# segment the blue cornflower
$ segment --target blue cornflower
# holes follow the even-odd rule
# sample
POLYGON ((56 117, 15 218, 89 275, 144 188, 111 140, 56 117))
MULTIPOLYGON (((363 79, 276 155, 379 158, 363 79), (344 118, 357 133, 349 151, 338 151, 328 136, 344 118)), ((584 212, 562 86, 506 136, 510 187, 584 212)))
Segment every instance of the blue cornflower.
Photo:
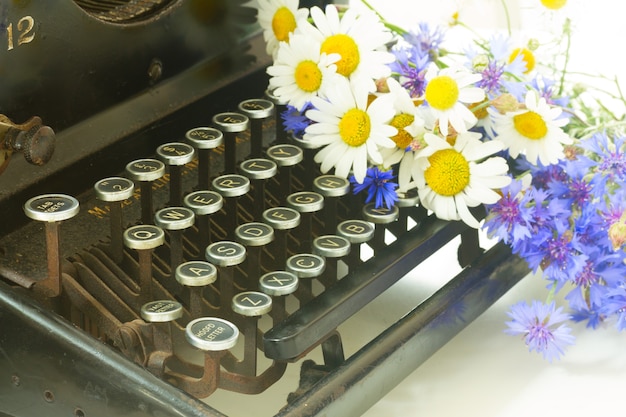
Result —
POLYGON ((429 55, 433 60, 440 55, 440 48, 445 36, 445 32, 442 27, 437 27, 432 30, 427 22, 422 22, 418 24, 417 31, 411 31, 404 35, 404 40, 410 44, 415 46, 422 54, 419 55, 429 55))
MULTIPOLYGON (((554 80, 548 79, 539 75, 530 81, 530 86, 534 89, 539 93, 540 97, 544 98, 548 104, 555 106, 564 107, 568 107, 569 103, 569 97, 559 97, 557 96, 554 88, 555 82, 554 80)), ((561 117, 567 117, 567 113, 563 112, 561 117)))
POLYGON ((303 135, 306 127, 313 123, 311 120, 305 116, 306 111, 314 107, 310 103, 306 103, 300 111, 295 106, 287 105, 285 110, 281 114, 281 119, 282 117, 284 127, 287 132, 291 131, 293 135, 299 137, 303 135))
POLYGON ((409 48, 401 48, 392 51, 396 58, 395 62, 389 65, 392 72, 397 75, 402 86, 408 90, 411 97, 419 97, 424 94, 426 85, 425 76, 428 66, 431 61, 429 55, 420 51, 417 47, 412 46, 409 48))
POLYGON ((570 204, 579 207, 584 207, 589 204, 593 197, 593 185, 589 183, 586 177, 588 173, 587 169, 576 161, 566 160, 562 163, 564 167, 562 171, 567 173, 567 180, 552 180, 547 184, 553 196, 565 200, 570 204))
POLYGON ((614 181, 624 182, 626 179, 626 152, 625 145, 626 137, 622 136, 614 137, 612 142, 606 133, 597 133, 586 139, 581 141, 579 145, 582 148, 592 153, 592 158, 582 156, 578 159, 595 168, 596 174, 591 181, 599 186, 604 187, 607 182, 614 181))
POLYGON ((515 247, 516 243, 530 237, 530 214, 525 205, 526 201, 525 196, 522 192, 522 181, 518 180, 513 180, 510 185, 501 189, 502 194, 502 198, 494 204, 486 206, 487 210, 487 214, 484 225, 490 237, 494 236, 505 243, 510 244, 515 247))
POLYGON ((500 64, 494 61, 490 61, 487 65, 481 72, 482 79, 477 82, 477 86, 483 89, 490 98, 494 98, 500 94, 502 86, 501 82, 504 71, 504 64, 500 64))
POLYGON ((603 306, 603 311, 607 316, 616 315, 617 319, 616 327, 620 330, 626 330, 626 289, 624 286, 620 286, 611 290, 607 293, 607 297, 603 306))
POLYGON ((513 320, 506 323, 508 327, 504 332, 511 335, 522 335, 526 344, 531 352, 534 350, 542 354, 544 358, 551 362, 554 359, 559 359, 564 353, 566 346, 574 344, 575 338, 571 334, 571 329, 564 324, 557 325, 569 319, 570 315, 562 313, 562 307, 557 308, 554 302, 547 305, 535 300, 529 305, 524 302, 520 302, 512 306, 510 312, 506 313, 513 320))
POLYGON ((392 181, 395 177, 391 170, 386 171, 382 171, 377 167, 368 168, 363 183, 358 183, 353 175, 349 178, 353 186, 353 193, 357 194, 366 189, 368 194, 365 202, 368 203, 374 200, 376 208, 385 207, 389 209, 393 206, 398 199, 396 191, 398 184, 392 181))

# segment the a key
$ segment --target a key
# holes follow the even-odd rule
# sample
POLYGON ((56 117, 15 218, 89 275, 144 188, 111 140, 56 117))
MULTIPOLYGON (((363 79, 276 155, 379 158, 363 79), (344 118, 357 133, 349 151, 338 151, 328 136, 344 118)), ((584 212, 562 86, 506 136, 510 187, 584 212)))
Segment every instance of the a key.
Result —
POLYGON ((263 128, 263 122, 275 114, 275 107, 272 101, 254 98, 242 101, 238 106, 239 111, 248 117, 250 121, 251 141, 251 157, 258 157, 262 155, 264 141, 263 128))
POLYGON ((275 265, 284 265, 288 254, 288 247, 289 231, 295 228, 300 224, 301 218, 300 213, 292 208, 282 207, 273 207, 265 210, 262 215, 263 221, 268 224, 274 229, 275 238, 271 254, 274 258, 275 265))
POLYGON ((316 177, 313 181, 313 189, 324 197, 324 232, 330 234, 334 232, 339 218, 338 207, 338 202, 339 198, 348 194, 350 190, 350 182, 345 178, 333 175, 324 175, 316 177))
POLYGON ((182 205, 182 198, 183 194, 182 183, 182 168, 188 163, 192 161, 195 153, 194 147, 186 143, 174 142, 160 145, 156 151, 157 157, 169 167, 169 174, 170 198, 169 205, 174 206, 178 206, 182 205))
POLYGON ((211 241, 212 234, 210 224, 210 215, 219 211, 223 205, 223 197, 218 193, 214 191, 207 191, 201 190, 187 194, 184 199, 184 206, 190 209, 195 213, 196 219, 196 224, 198 228, 197 244, 199 253, 202 253, 211 241))
POLYGON ((293 273, 285 271, 272 271, 261 276, 259 280, 259 289, 263 292, 273 297, 273 304, 272 311, 270 312, 275 324, 281 321, 288 316, 287 315, 286 304, 285 300, 286 296, 295 292, 299 285, 298 277, 293 273))
POLYGON ((286 109, 287 101, 273 94, 273 91, 267 89, 265 92, 265 97, 273 103, 275 107, 275 111, 274 113, 275 119, 276 141, 278 144, 287 143, 287 133, 283 126, 282 119, 282 114, 286 109))
POLYGON ((140 159, 128 163, 126 167, 126 172, 129 177, 136 182, 139 182, 141 195, 141 220, 143 224, 152 224, 153 218, 153 197, 152 186, 153 181, 161 178, 165 173, 165 164, 159 160, 153 159, 140 159))
POLYGON ((375 229, 374 236, 372 240, 372 247, 375 251, 385 246, 385 236, 386 228, 382 225, 387 225, 396 221, 399 215, 399 209, 395 205, 390 208, 382 207, 377 208, 374 203, 369 203, 362 207, 363 219, 375 224, 375 229))
POLYGON ((352 248, 349 254, 346 256, 345 261, 349 268, 353 265, 358 265, 361 261, 361 244, 369 241, 374 235, 374 226, 370 223, 366 221, 357 219, 352 219, 350 220, 346 220, 337 225, 337 235, 344 237, 352 244, 352 248))
POLYGON ((265 209, 265 185, 267 180, 275 176, 277 172, 277 164, 269 159, 259 158, 255 158, 253 159, 247 159, 240 164, 240 171, 251 180, 252 193, 254 201, 253 214, 254 219, 260 220, 262 214, 265 209))
POLYGON ((247 193, 250 189, 250 180, 244 176, 236 174, 226 174, 213 179, 212 186, 214 190, 224 197, 225 212, 228 217, 226 222, 223 226, 226 231, 226 236, 228 239, 232 239, 234 235, 234 230, 239 223, 239 207, 237 197, 240 197, 247 193))
POLYGON ((211 160, 210 162, 211 151, 223 144, 224 136, 220 130, 210 127, 197 127, 187 131, 185 135, 186 140, 198 151, 198 190, 204 190, 209 189, 211 175, 211 160))
POLYGON ((41 221, 45 223, 45 228, 47 255, 47 277, 42 284, 48 295, 52 297, 58 296, 61 292, 61 261, 59 225, 61 221, 67 220, 75 216, 79 211, 79 204, 78 200, 71 196, 62 194, 46 194, 29 199, 25 204, 23 208, 26 216, 34 220, 41 221))
POLYGON ((98 199, 109 203, 110 215, 110 234, 111 238, 110 247, 110 255, 115 262, 120 263, 123 258, 123 238, 122 238, 124 226, 122 207, 122 202, 132 197, 134 190, 134 184, 131 180, 121 177, 111 177, 100 180, 94 184, 94 190, 95 194, 98 199))
POLYGON ((294 255, 287 259, 286 264, 286 271, 291 272, 299 278, 300 284, 298 293, 298 297, 303 305, 305 303, 313 298, 312 281, 311 279, 319 277, 324 272, 326 264, 324 258, 318 255, 306 253, 303 253, 294 255))
POLYGON ((194 224, 195 219, 195 215, 193 211, 186 207, 166 207, 155 212, 155 224, 163 229, 168 231, 170 251, 170 269, 172 276, 177 266, 183 262, 184 255, 183 250, 183 232, 194 224))
POLYGON ((220 310, 224 315, 229 307, 227 303, 231 300, 234 294, 234 267, 243 263, 247 256, 247 252, 245 246, 237 242, 229 241, 219 241, 211 244, 206 248, 205 255, 206 260, 214 265, 218 268, 218 281, 220 296, 220 310))
POLYGON ((278 179, 280 187, 280 203, 285 203, 285 197, 294 192, 292 184, 293 167, 302 161, 304 155, 302 149, 294 145, 288 144, 278 144, 268 148, 266 152, 267 156, 275 162, 279 168, 278 171, 278 179))
MULTIPOLYGON (((189 308, 190 314, 193 319, 200 317, 204 315, 204 302, 203 291, 205 287, 215 282, 217 278, 217 270, 215 266, 209 262, 193 260, 181 264, 176 268, 175 275, 177 282, 189 288, 190 296, 190 303, 189 308)), ((217 302, 214 307, 217 307, 217 302)))
POLYGON ((244 132, 249 128, 250 122, 248 117, 242 114, 234 112, 227 112, 223 113, 220 113, 213 116, 213 123, 224 135, 225 156, 224 163, 224 174, 235 174, 237 158, 236 151, 237 133, 244 132))
POLYGON ((271 311, 272 307, 272 300, 270 296, 264 293, 256 291, 246 291, 233 296, 231 304, 233 311, 243 316, 242 331, 245 339, 243 360, 238 363, 234 371, 245 375, 256 376, 257 366, 258 321, 261 316, 271 311))
POLYGON ((140 314, 143 320, 152 324, 152 340, 154 348, 149 357, 147 367, 156 375, 160 377, 164 375, 166 360, 172 356, 174 352, 174 346, 172 336, 172 330, 171 326, 172 322, 183 316, 183 307, 179 302, 168 300, 157 300, 146 303, 141 307, 140 314))
POLYGON ((139 277, 138 281, 140 286, 139 302, 143 304, 152 300, 152 278, 153 274, 152 265, 152 254, 154 249, 162 245, 165 241, 165 233, 160 227, 147 224, 132 226, 125 230, 123 235, 124 243, 128 248, 136 250, 138 255, 139 269, 139 277))
POLYGON ((287 198, 287 205, 297 211, 301 214, 301 224, 297 231, 297 238, 300 243, 300 250, 305 251, 310 250, 310 244, 313 234, 313 213, 318 212, 324 208, 324 197, 318 193, 309 191, 303 191, 290 194, 287 198))
POLYGON ((247 256, 245 268, 248 279, 247 283, 242 286, 245 288, 250 289, 255 287, 258 279, 258 275, 261 268, 261 255, 262 247, 268 244, 274 240, 274 229, 270 226, 261 222, 244 223, 236 228, 235 232, 235 240, 247 247, 247 256))
POLYGON ((351 247, 350 243, 346 238, 335 235, 325 235, 315 238, 312 245, 314 254, 321 256, 325 258, 326 267, 324 273, 320 276, 320 280, 326 288, 332 285, 338 279, 337 260, 349 254, 351 247))

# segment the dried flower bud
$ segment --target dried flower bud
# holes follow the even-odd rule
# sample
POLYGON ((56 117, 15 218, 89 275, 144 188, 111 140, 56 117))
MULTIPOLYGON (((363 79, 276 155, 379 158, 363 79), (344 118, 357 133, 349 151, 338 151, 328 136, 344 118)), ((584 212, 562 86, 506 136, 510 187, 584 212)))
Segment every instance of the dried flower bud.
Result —
POLYGON ((487 55, 483 54, 480 54, 475 56, 472 60, 472 66, 475 71, 480 72, 484 70, 487 67, 489 63, 489 59, 487 55))
POLYGON ((508 93, 505 93, 492 100, 491 104, 501 113, 504 114, 508 112, 515 111, 520 109, 520 104, 515 97, 508 93))
POLYGON ((376 80, 375 85, 376 83, 376 91, 380 93, 388 93, 390 92, 389 88, 387 84, 387 79, 385 78, 381 78, 376 80))

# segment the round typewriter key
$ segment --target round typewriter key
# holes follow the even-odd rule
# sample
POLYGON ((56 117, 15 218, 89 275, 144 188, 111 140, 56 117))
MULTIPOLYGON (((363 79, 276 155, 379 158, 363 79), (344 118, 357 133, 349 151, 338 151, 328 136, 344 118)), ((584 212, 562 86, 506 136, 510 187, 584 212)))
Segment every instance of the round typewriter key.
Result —
POLYGON ((232 266, 241 264, 246 259, 246 248, 240 243, 229 241, 220 241, 211 244, 206 248, 205 255, 207 260, 217 266, 232 266))
POLYGON ((138 250, 153 249, 163 244, 165 239, 163 230, 159 227, 151 225, 136 225, 125 230, 124 235, 124 242, 127 247, 138 250))
POLYGON ((313 182, 314 187, 317 192, 325 197, 340 197, 345 195, 349 193, 350 187, 350 182, 345 178, 333 175, 321 175, 323 176, 316 177, 313 182))
POLYGON ((314 254, 296 254, 287 259, 286 266, 287 271, 293 273, 299 278, 312 278, 317 277, 322 274, 325 269, 325 262, 323 258, 314 254))
POLYGON ((259 280, 259 288, 265 293, 272 296, 284 296, 293 293, 298 288, 299 280, 295 274, 285 271, 272 271, 274 272, 269 272, 261 276, 259 280))
POLYGON ((263 99, 250 99, 239 102, 238 109, 251 119, 265 119, 274 114, 275 106, 271 101, 263 99))
POLYGON ((185 143, 173 142, 160 145, 156 151, 157 155, 162 161, 168 165, 183 165, 192 161, 195 151, 191 145, 185 143))
POLYGON ((314 192, 306 191, 294 193, 287 197, 287 204, 293 208, 301 213, 306 213, 315 212, 321 210, 324 206, 324 200, 323 196, 318 193, 314 192))
POLYGON ((213 116, 213 122, 222 132, 227 133, 236 132, 240 132, 244 131, 249 128, 250 119, 247 116, 239 113, 233 112, 223 112, 225 113, 220 113, 213 116))
POLYGON ((258 222, 251 222, 240 225, 236 228, 235 233, 236 239, 241 243, 248 246, 260 246, 265 245, 273 241, 274 237, 274 229, 270 226, 264 223, 258 222))
POLYGON ((273 177, 277 172, 277 164, 271 160, 260 158, 256 158, 243 161, 240 165, 240 169, 244 174, 247 178, 258 180, 267 179, 273 177))
POLYGON ((71 196, 60 194, 47 194, 31 198, 24 205, 24 211, 27 216, 34 220, 50 222, 62 221, 74 217, 79 211, 79 204, 78 200, 71 196))
POLYGON ((284 167, 297 165, 299 163, 303 160, 303 153, 302 149, 294 145, 286 144, 279 144, 268 148, 266 152, 268 157, 272 159, 278 166, 284 167))
POLYGON ((310 150, 319 148, 323 145, 321 145, 317 142, 306 139, 303 137, 295 135, 292 135, 291 137, 295 144, 301 148, 310 150))
POLYGON ((149 302, 143 305, 141 309, 141 317, 147 322, 167 322, 175 320, 183 316, 183 310, 182 306, 179 302, 167 300, 158 300, 149 302))
POLYGON ((323 235, 325 236, 320 236, 314 239, 313 244, 313 252, 318 255, 331 258, 338 258, 347 255, 350 251, 350 242, 344 237, 332 235, 323 235))
POLYGON ((275 229, 280 230, 288 230, 297 227, 300 223, 301 216, 299 212, 293 209, 285 207, 276 207, 265 210, 263 213, 263 220, 275 229))
POLYGON ((195 217, 194 213, 191 209, 184 207, 166 207, 156 212, 155 217, 155 224, 160 227, 167 230, 179 230, 193 226, 195 217))
POLYGON ((159 160, 153 159, 141 159, 128 163, 126 166, 126 171, 133 180, 145 182, 149 181, 153 181, 162 177, 165 173, 165 164, 159 160))
POLYGON ((220 318, 204 317, 193 320, 187 324, 185 333, 187 341, 193 346, 199 349, 207 351, 219 351, 229 349, 236 345, 239 334, 238 328, 230 322, 220 318))
POLYGON ((186 132, 185 137, 196 149, 213 149, 219 147, 223 142, 224 136, 221 130, 209 127, 197 127, 186 132))
POLYGON ((212 191, 195 191, 185 196, 184 201, 184 205, 190 209, 193 210, 196 215, 205 215, 212 214, 220 210, 223 205, 223 198, 219 193, 212 191))
POLYGON ((401 208, 406 207, 412 207, 416 206, 419 202, 419 197, 418 193, 416 189, 411 189, 406 192, 402 193, 398 192, 398 199, 396 205, 401 208))
POLYGON ((212 183, 214 189, 225 197, 236 197, 246 194, 250 189, 250 180, 244 176, 236 174, 227 174, 215 178, 212 183))
POLYGON ((347 239, 351 243, 355 244, 367 242, 373 237, 375 228, 370 223, 362 220, 347 220, 337 225, 337 234, 347 239))
POLYGON ((97 181, 94 186, 94 191, 98 199, 102 201, 113 202, 123 201, 133 196, 134 188, 134 183, 129 179, 121 177, 111 177, 97 181))
POLYGON ((272 305, 272 300, 270 296, 264 293, 255 291, 247 291, 238 294, 233 297, 231 306, 234 312, 238 313, 245 316, 260 316, 271 311, 272 305))
POLYGON ((205 261, 189 261, 179 265, 176 269, 175 277, 180 284, 191 287, 199 287, 208 285, 214 283, 217 277, 217 268, 212 264, 205 261))
POLYGON ((393 206, 389 209, 382 207, 376 208, 375 203, 367 203, 363 208, 363 215, 366 220, 376 224, 385 224, 393 222, 398 219, 399 214, 399 210, 397 206, 393 206))

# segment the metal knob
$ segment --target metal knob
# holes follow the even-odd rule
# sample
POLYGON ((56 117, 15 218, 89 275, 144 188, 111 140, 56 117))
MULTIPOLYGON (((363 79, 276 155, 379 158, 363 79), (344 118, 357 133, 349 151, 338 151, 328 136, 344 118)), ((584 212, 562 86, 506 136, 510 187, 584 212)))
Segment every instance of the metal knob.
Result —
POLYGON ((36 115, 23 124, 15 124, 4 115, 0 115, 0 150, 5 150, 11 152, 23 152, 25 160, 32 164, 40 166, 46 164, 51 158, 54 152, 55 146, 55 134, 51 127, 42 124, 42 120, 36 115))

